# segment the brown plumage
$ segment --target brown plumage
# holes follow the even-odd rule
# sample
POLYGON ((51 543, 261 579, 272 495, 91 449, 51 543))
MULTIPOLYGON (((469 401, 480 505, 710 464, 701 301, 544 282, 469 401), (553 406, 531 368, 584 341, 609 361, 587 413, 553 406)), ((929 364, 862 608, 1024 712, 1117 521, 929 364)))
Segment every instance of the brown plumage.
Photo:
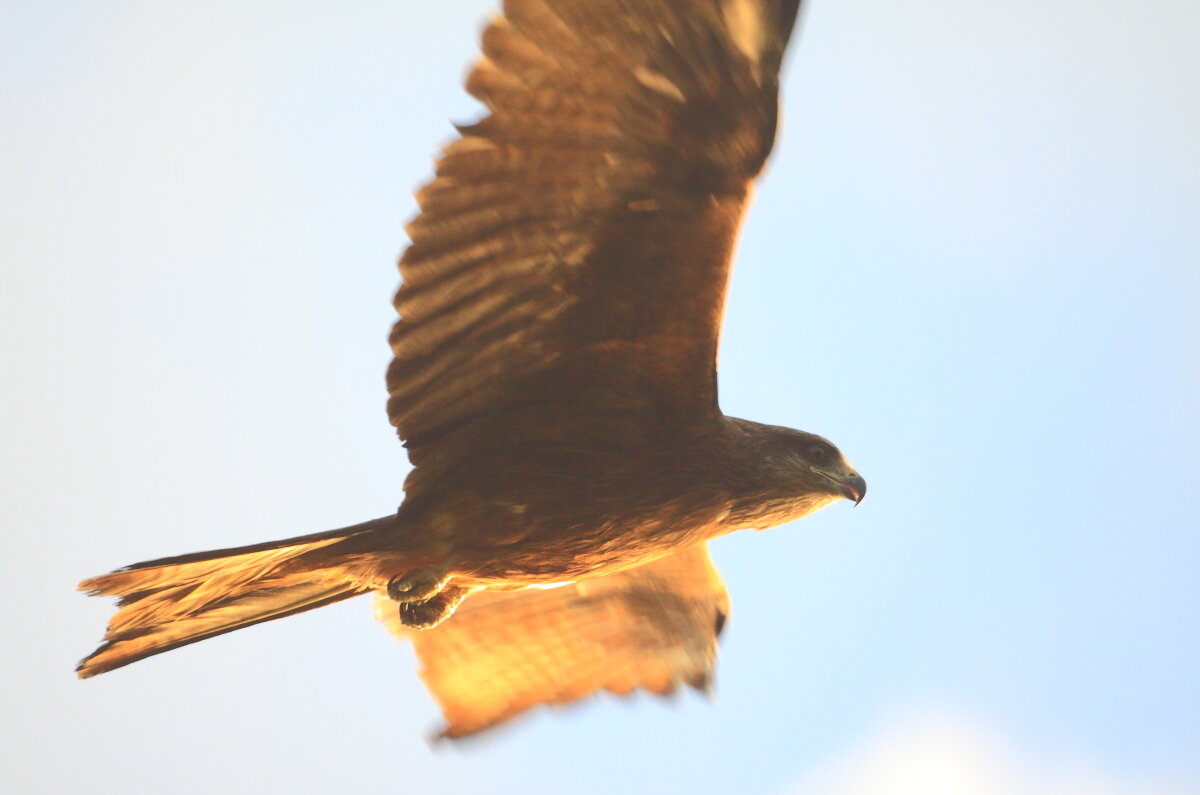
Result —
MULTIPOLYGON (((724 417, 717 404, 716 359, 723 303, 738 227, 775 135, 779 68, 800 0, 510 0, 483 35, 483 55, 466 84, 490 113, 444 149, 433 180, 417 193, 421 212, 407 229, 412 243, 401 259, 387 408, 414 464, 397 514, 343 530, 251 547, 152 561, 83 582, 82 589, 121 597, 103 646, 79 665, 87 677, 196 640, 372 591, 388 594, 402 624, 434 633, 417 641, 429 677, 444 669, 434 658, 468 630, 437 626, 471 593, 462 627, 488 616, 522 616, 521 637, 533 637, 537 618, 571 621, 563 599, 610 586, 614 594, 654 578, 662 610, 647 620, 663 638, 686 638, 684 613, 665 609, 670 593, 685 592, 688 575, 712 578, 699 544, 733 530, 788 522, 842 497, 860 501, 866 485, 832 444, 811 434, 724 417), (636 568, 690 561, 673 580, 636 568), (577 581, 554 597, 523 588, 577 581), (586 583, 610 575, 609 586, 586 583)), ((587 687, 667 689, 663 675, 689 681, 663 649, 647 641, 640 653, 664 664, 642 666, 619 683, 587 680, 587 687)), ((447 710, 453 734, 509 717, 488 707, 459 721, 447 710)), ((543 688, 529 687, 514 704, 556 699, 543 688)), ((620 629, 621 611, 609 612, 617 626, 578 630, 593 639, 620 629)))
POLYGON ((624 697, 639 688, 666 697, 683 684, 707 692, 713 679, 718 637, 729 613, 728 594, 703 545, 696 545, 634 569, 549 590, 499 591, 486 590, 465 601, 452 617, 432 630, 416 631, 400 622, 393 602, 382 594, 375 597, 376 616, 399 638, 410 640, 421 663, 421 676, 441 707, 447 723, 438 737, 458 738, 474 734, 515 717, 538 704, 564 705, 603 690, 624 697))

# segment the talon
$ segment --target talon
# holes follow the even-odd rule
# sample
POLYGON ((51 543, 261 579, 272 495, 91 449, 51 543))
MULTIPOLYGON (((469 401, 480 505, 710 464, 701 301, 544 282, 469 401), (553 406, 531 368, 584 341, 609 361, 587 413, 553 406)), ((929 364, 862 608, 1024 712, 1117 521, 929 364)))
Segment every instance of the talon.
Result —
POLYGON ((386 591, 390 599, 402 603, 415 603, 424 602, 436 596, 445 586, 449 580, 448 576, 439 571, 431 569, 421 569, 393 577, 388 583, 386 591))
POLYGON ((401 623, 410 628, 421 630, 433 628, 451 616, 458 606, 470 592, 467 588, 452 586, 444 588, 434 596, 424 601, 406 601, 398 605, 398 613, 401 623))

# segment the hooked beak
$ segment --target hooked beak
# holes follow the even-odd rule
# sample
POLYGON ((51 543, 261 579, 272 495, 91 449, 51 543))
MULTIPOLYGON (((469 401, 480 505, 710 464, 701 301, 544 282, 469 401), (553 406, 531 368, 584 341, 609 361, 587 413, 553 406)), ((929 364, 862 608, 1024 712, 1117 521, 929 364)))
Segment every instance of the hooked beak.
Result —
POLYGON ((853 501, 856 505, 860 503, 865 496, 867 487, 864 479, 858 473, 838 481, 838 485, 842 496, 853 501))

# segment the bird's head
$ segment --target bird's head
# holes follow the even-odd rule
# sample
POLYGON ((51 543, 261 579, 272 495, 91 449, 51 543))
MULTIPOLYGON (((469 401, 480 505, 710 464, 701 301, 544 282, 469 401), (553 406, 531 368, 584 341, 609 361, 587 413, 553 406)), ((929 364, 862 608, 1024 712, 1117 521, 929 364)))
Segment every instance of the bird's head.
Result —
POLYGON ((787 472, 795 476, 812 491, 820 491, 834 497, 841 497, 860 504, 866 493, 866 483, 836 446, 822 437, 801 431, 782 429, 787 432, 783 436, 778 462, 787 472))
POLYGON ((843 498, 859 504, 866 495, 866 482, 834 444, 822 437, 798 430, 737 420, 744 434, 745 451, 752 457, 746 464, 746 472, 751 475, 753 484, 747 491, 739 513, 746 513, 749 526, 766 527, 799 518, 843 498))

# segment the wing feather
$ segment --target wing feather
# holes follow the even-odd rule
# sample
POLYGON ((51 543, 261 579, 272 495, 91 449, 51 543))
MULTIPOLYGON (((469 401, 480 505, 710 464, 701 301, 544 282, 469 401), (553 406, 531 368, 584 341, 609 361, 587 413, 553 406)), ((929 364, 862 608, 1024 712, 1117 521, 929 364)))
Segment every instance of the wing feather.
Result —
POLYGON ((493 727, 541 704, 567 704, 604 690, 621 696, 639 689, 666 697, 683 684, 707 691, 713 677, 719 632, 730 609, 727 592, 703 544, 628 571, 551 590, 485 591, 469 597, 451 618, 432 630, 412 631, 399 623, 395 604, 383 597, 376 598, 376 616, 398 637, 411 640, 421 664, 421 674, 448 721, 442 737, 463 737, 493 727))
MULTIPOLYGON (((395 357, 388 373, 389 413, 418 469, 449 465, 470 447, 462 443, 512 421, 511 408, 554 404, 558 419, 611 405, 623 418, 609 421, 610 431, 625 422, 638 439, 666 416, 681 422, 716 411, 715 355, 730 260, 751 181, 759 172, 774 139, 778 68, 799 0, 687 0, 594 3, 586 0, 510 0, 482 35, 482 57, 468 76, 466 88, 489 112, 443 149, 433 180, 416 194, 421 211, 407 229, 412 242, 399 263, 403 281, 394 301, 400 318, 390 338, 395 357), (622 400, 600 399, 616 382, 622 400)), ((537 418, 522 409, 521 422, 537 418)))

